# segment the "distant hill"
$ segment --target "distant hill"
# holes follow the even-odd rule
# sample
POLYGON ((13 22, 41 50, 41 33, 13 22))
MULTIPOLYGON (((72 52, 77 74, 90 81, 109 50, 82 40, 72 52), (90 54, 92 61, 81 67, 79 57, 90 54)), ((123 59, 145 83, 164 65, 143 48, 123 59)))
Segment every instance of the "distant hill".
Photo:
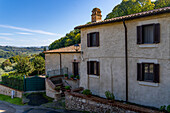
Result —
POLYGON ((29 55, 41 53, 44 49, 44 47, 20 47, 6 46, 0 46, 0 58, 6 58, 4 59, 9 58, 16 55, 20 55, 24 54, 25 55, 29 55))

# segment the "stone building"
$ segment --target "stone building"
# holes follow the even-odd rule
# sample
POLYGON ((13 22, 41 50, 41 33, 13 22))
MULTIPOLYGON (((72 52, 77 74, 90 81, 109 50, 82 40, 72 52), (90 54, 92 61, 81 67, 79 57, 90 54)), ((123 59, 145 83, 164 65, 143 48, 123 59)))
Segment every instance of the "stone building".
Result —
MULTIPOLYGON (((108 90, 114 93, 116 99, 130 102, 142 105, 149 106, 158 107, 170 104, 170 6, 165 8, 157 9, 151 11, 143 12, 115 18, 105 20, 101 20, 101 13, 100 9, 96 8, 92 11, 92 23, 78 26, 74 29, 81 29, 81 42, 82 60, 80 64, 80 86, 91 90, 93 94, 105 97, 104 93, 108 90)), ((46 58, 50 56, 52 54, 46 54, 46 58)), ((46 61, 46 65, 50 62, 46 61)), ((52 55, 50 59, 53 59, 52 55)), ((47 70, 50 67, 46 67, 47 70)))
POLYGON ((45 68, 46 74, 50 76, 51 75, 61 75, 65 74, 72 75, 79 75, 80 72, 79 71, 80 67, 79 67, 81 59, 80 55, 81 53, 81 49, 80 44, 76 44, 78 45, 75 45, 63 48, 53 50, 49 50, 44 52, 45 54, 45 68))

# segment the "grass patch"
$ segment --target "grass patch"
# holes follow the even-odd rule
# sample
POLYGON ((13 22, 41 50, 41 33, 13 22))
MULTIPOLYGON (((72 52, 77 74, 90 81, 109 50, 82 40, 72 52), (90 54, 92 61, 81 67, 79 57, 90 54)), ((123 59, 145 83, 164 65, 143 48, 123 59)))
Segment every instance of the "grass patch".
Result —
POLYGON ((25 105, 23 104, 22 104, 22 100, 23 99, 16 97, 12 99, 11 96, 8 96, 0 94, 0 99, 1 101, 5 101, 13 104, 20 105, 25 105))

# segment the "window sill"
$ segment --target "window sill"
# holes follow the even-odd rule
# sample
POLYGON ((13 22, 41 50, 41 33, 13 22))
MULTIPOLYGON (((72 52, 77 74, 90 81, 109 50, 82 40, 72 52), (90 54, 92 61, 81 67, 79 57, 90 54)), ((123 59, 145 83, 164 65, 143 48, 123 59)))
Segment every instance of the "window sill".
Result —
POLYGON ((99 78, 99 76, 95 75, 89 75, 90 78, 99 78))
POLYGON ((147 82, 143 81, 139 81, 137 82, 141 85, 148 86, 158 87, 160 85, 157 83, 147 82))
POLYGON ((151 48, 158 47, 158 44, 142 44, 140 45, 139 46, 139 47, 146 48, 151 48))
POLYGON ((88 47, 88 49, 98 49, 98 47, 88 47))

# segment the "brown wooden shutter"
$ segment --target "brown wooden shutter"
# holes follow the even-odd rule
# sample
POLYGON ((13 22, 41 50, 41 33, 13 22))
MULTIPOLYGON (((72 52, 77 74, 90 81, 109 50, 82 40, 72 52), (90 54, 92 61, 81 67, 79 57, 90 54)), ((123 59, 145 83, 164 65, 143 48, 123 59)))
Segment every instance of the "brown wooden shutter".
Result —
POLYGON ((100 74, 100 66, 99 62, 96 62, 96 64, 97 76, 101 75, 100 74))
POLYGON ((99 36, 99 32, 96 32, 96 46, 98 47, 100 42, 99 39, 100 41, 99 36))
POLYGON ((142 26, 137 26, 137 44, 142 44, 142 26))
POLYGON ((154 24, 154 43, 160 43, 160 24, 158 23, 159 24, 154 24))
POLYGON ((90 33, 88 33, 87 36, 87 47, 90 47, 90 33))
POLYGON ((89 76, 90 72, 90 61, 87 61, 87 73, 89 76))
POLYGON ((159 73, 160 75, 159 68, 159 64, 154 64, 154 81, 155 83, 159 83, 159 73))
POLYGON ((137 63, 137 79, 138 81, 142 81, 143 79, 143 74, 142 63, 137 63))

